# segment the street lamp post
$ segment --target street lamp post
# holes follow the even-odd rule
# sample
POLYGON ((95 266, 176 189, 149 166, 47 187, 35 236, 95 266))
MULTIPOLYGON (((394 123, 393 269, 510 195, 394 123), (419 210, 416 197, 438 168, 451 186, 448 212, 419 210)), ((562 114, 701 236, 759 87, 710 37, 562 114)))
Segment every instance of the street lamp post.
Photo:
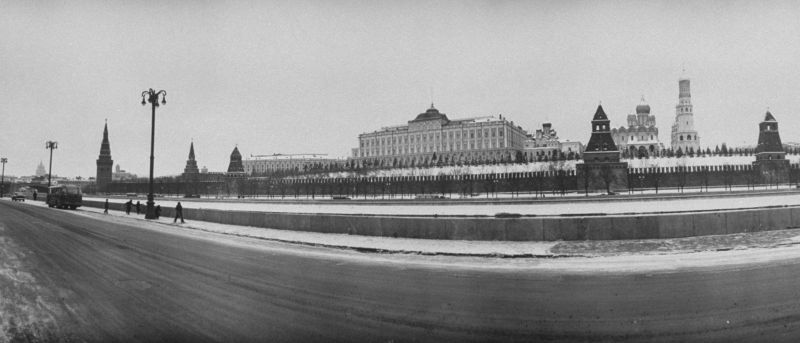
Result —
POLYGON ((0 158, 0 163, 2 163, 2 174, 0 174, 0 198, 2 198, 4 193, 4 167, 7 162, 7 158, 0 158))
POLYGON ((154 188, 153 176, 154 164, 154 140, 155 118, 155 113, 156 109, 159 105, 158 101, 161 94, 161 104, 166 105, 166 91, 162 90, 156 92, 151 88, 148 90, 142 92, 142 100, 141 104, 144 106, 148 102, 152 104, 151 135, 150 167, 149 170, 149 192, 147 198, 145 219, 155 219, 154 198, 153 190, 154 188))
POLYGON ((46 149, 50 149, 49 172, 48 170, 48 195, 49 193, 49 189, 51 185, 52 167, 52 156, 53 150, 57 148, 58 143, 55 141, 47 141, 46 144, 46 149))

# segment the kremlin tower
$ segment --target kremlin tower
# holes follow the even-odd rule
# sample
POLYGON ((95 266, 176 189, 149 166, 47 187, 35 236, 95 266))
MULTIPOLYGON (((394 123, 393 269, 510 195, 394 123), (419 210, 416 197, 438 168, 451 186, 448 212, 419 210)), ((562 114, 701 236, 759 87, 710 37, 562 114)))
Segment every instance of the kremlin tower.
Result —
POLYGON ((786 154, 783 148, 779 134, 777 121, 771 113, 767 111, 764 119, 759 125, 759 129, 758 144, 755 150, 756 160, 752 163, 761 177, 761 181, 770 184, 774 183, 787 182, 788 178, 790 163, 785 157, 786 154))
POLYGON ((184 176, 195 176, 200 173, 195 159, 195 155, 193 146, 193 142, 191 142, 190 146, 190 150, 184 171, 184 176))
POLYGON ((107 123, 106 122, 104 129, 100 152, 98 159, 96 161, 97 168, 96 183, 98 192, 107 192, 107 185, 111 183, 112 179, 112 172, 113 162, 110 151, 110 145, 108 137, 107 123))
POLYGON ((592 134, 583 154, 583 163, 576 165, 579 187, 582 182, 587 195, 590 190, 604 190, 610 194, 615 190, 627 189, 627 180, 628 164, 620 161, 620 152, 615 143, 611 133, 610 122, 601 105, 599 105, 592 120, 592 134))

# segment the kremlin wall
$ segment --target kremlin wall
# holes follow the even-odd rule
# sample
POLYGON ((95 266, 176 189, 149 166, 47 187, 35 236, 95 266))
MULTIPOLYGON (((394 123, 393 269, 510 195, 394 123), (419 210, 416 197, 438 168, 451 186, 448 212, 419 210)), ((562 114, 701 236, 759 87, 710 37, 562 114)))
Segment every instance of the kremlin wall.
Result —
MULTIPOLYGON (((233 148, 227 172, 199 172, 192 141, 184 172, 178 176, 160 177, 155 180, 155 192, 163 195, 265 197, 341 197, 415 195, 469 196, 496 193, 564 194, 568 192, 598 192, 611 194, 639 189, 725 187, 798 183, 800 155, 786 153, 780 139, 777 119, 768 111, 758 127, 758 145, 753 149, 701 148, 700 136, 695 128, 689 80, 679 79, 679 95, 669 145, 661 143, 655 117, 643 97, 635 112, 627 116, 627 126, 614 127, 602 107, 598 106, 593 116, 587 116, 591 134, 587 144, 559 140, 556 132, 548 122, 532 135, 502 115, 460 119, 451 119, 433 106, 404 125, 386 127, 359 135, 359 145, 348 159, 330 158, 323 154, 263 155, 243 159, 238 147, 233 148)), ((113 181, 111 175, 112 158, 106 125, 97 166, 96 193, 146 193, 147 179, 113 181)))

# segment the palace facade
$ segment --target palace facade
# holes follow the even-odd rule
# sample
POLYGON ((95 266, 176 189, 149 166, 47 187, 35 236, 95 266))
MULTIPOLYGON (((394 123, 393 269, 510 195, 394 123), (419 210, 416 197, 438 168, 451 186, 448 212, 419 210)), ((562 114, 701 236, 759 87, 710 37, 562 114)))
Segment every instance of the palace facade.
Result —
POLYGON ((378 131, 359 134, 359 146, 352 150, 352 158, 359 166, 407 167, 443 164, 500 162, 505 161, 515 161, 519 153, 523 151, 527 135, 526 131, 500 115, 451 120, 445 114, 440 112, 431 104, 430 108, 405 125, 385 127, 378 131))
POLYGON ((307 172, 317 170, 328 170, 334 167, 343 167, 347 161, 342 159, 331 158, 326 154, 274 154, 272 155, 258 155, 242 161, 245 173, 249 175, 267 175, 281 171, 307 172))

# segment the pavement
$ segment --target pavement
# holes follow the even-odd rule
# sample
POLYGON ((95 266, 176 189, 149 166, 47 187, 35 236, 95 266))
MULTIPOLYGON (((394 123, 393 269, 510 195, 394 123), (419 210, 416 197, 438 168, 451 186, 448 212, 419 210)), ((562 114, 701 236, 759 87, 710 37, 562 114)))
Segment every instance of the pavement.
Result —
MULTIPOLYGON (((440 240, 383 237, 305 232, 231 225, 191 220, 184 223, 173 223, 173 219, 163 217, 156 220, 146 220, 143 213, 126 215, 123 211, 110 210, 108 214, 103 214, 103 209, 88 207, 80 207, 76 212, 98 217, 113 217, 128 221, 151 222, 208 232, 260 239, 270 241, 320 247, 351 250, 368 253, 508 258, 606 257, 624 255, 670 255, 706 252, 737 251, 752 249, 767 249, 793 246, 800 243, 800 228, 792 229, 737 234, 666 239, 599 241, 568 241, 534 242, 440 240)), ((40 202, 25 202, 34 206, 47 206, 40 202)))
POLYGON ((89 209, 73 211, 44 208, 40 203, 17 204, 0 200, 0 341, 123 342, 337 342, 341 341, 398 342, 513 342, 551 341, 564 342, 719 342, 742 341, 797 342, 800 338, 800 304, 796 285, 800 272, 800 252, 796 230, 663 241, 556 242, 534 243, 431 241, 332 235, 318 242, 281 243, 298 237, 249 238, 238 235, 263 235, 266 230, 196 222, 173 224, 171 217, 149 222, 138 215, 89 209), (452 253, 473 253, 478 247, 504 258, 423 255, 445 253, 445 247, 452 253), (359 241, 374 248, 378 241, 390 250, 357 251, 359 241), (338 245, 342 248, 320 248, 313 244, 338 245), (541 257, 525 256, 540 248, 541 257), (226 229, 243 231, 218 234, 226 229))

